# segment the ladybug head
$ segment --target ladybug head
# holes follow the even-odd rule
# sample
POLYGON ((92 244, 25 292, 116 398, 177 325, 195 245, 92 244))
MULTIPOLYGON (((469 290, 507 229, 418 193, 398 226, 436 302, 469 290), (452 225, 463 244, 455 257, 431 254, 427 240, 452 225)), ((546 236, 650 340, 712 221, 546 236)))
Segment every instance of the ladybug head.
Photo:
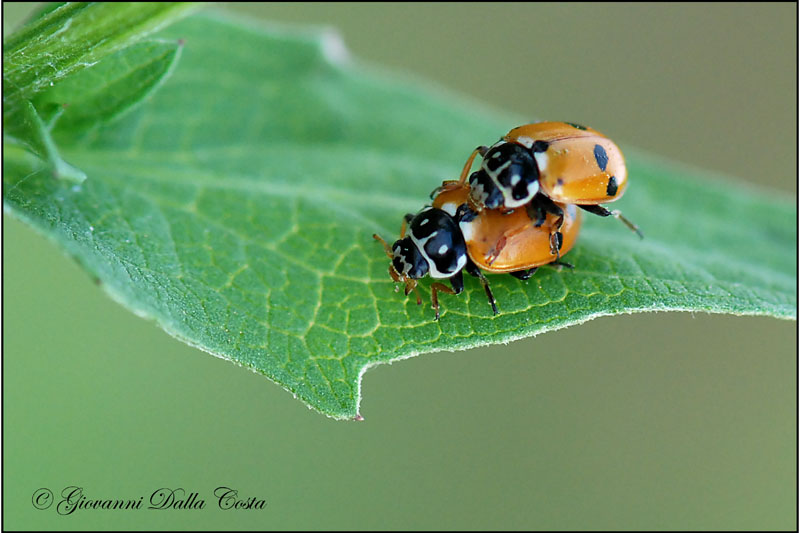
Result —
MULTIPOLYGON (((391 260, 388 271, 391 277, 395 282, 405 284, 404 292, 407 296, 411 291, 416 289, 417 284, 417 280, 428 274, 429 266, 414 242, 408 236, 398 240, 390 247, 382 238, 375 234, 372 236, 383 244, 386 254, 391 260)), ((417 298, 418 304, 422 302, 417 292, 417 298)), ((394 290, 398 290, 398 285, 394 290)))
POLYGON ((533 154, 537 147, 532 150, 521 144, 502 141, 489 148, 481 164, 481 169, 470 176, 471 197, 475 204, 490 209, 502 207, 513 209, 525 205, 539 190, 539 170, 533 154))
POLYGON ((409 236, 398 240, 392 245, 392 267, 400 279, 397 281, 411 279, 415 280, 424 277, 428 272, 429 266, 416 245, 409 236))

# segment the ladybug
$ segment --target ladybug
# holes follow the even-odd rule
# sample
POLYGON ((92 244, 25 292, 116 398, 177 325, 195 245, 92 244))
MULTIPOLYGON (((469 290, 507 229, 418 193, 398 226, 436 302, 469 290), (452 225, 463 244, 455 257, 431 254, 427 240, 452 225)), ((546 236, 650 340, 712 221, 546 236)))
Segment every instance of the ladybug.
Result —
MULTIPOLYGON (((482 156, 481 168, 469 176, 469 202, 474 210, 497 209, 506 211, 526 206, 532 218, 541 221, 548 212, 560 217, 558 204, 574 204, 587 211, 600 216, 615 216, 641 237, 641 231, 618 211, 611 211, 598 204, 616 200, 622 196, 627 186, 627 172, 624 157, 616 144, 596 130, 573 123, 561 122, 541 122, 516 127, 490 147, 478 146, 466 161, 459 180, 444 183, 440 190, 462 187, 467 181, 467 176, 477 154, 482 156)), ((560 227, 556 224, 556 229, 551 236, 551 250, 555 251, 560 227)))
POLYGON ((569 263, 561 262, 559 257, 573 248, 578 235, 581 223, 581 214, 573 204, 555 204, 561 211, 559 215, 546 213, 542 219, 533 219, 527 210, 522 209, 511 212, 496 210, 473 211, 469 201, 470 188, 465 186, 436 192, 432 205, 448 212, 454 212, 465 240, 470 261, 484 271, 492 273, 509 273, 515 277, 525 280, 530 278, 539 266, 550 264, 572 267, 569 263), (561 224, 557 253, 553 253, 550 244, 550 234, 556 224, 561 224))
MULTIPOLYGON (((388 271, 394 281, 405 285, 405 294, 416 292, 417 303, 421 305, 421 299, 416 289, 419 279, 429 274, 433 279, 449 279, 451 287, 435 281, 431 286, 431 300, 436 320, 440 318, 438 292, 459 295, 463 290, 463 271, 478 278, 484 289, 494 314, 498 314, 497 305, 483 270, 493 273, 509 273, 522 280, 528 280, 539 266, 552 263, 572 267, 551 254, 549 236, 558 217, 546 217, 546 222, 536 226, 525 209, 505 214, 498 211, 473 211, 468 202, 469 187, 462 186, 441 191, 434 199, 432 204, 415 215, 407 214, 404 218, 400 238, 390 247, 377 233, 372 236, 383 244, 386 254, 392 260, 388 271)), ((580 216, 574 206, 564 206, 562 253, 566 253, 574 244, 580 225, 580 216)))
POLYGON ((497 314, 496 304, 487 280, 476 266, 469 261, 465 240, 453 215, 439 208, 429 206, 424 208, 415 215, 409 214, 405 215, 399 238, 391 247, 378 234, 373 234, 374 238, 383 244, 386 254, 390 258, 389 273, 394 281, 405 285, 405 295, 415 290, 417 305, 421 304, 421 299, 416 289, 418 280, 428 275, 435 279, 449 279, 451 287, 435 281, 431 286, 431 298, 432 306, 435 311, 435 320, 439 319, 438 291, 456 295, 463 291, 463 270, 479 278, 485 289, 494 313, 497 314), (405 235, 407 226, 409 235, 405 235))

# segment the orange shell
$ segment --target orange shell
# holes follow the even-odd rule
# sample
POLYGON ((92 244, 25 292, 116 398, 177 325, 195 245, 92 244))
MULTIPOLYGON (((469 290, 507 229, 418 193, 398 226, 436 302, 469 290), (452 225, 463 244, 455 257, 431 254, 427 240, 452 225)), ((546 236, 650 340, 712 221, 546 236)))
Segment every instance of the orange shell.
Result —
MULTIPOLYGON (((556 217, 548 213, 546 221, 542 226, 536 227, 524 207, 507 213, 496 210, 482 210, 472 222, 460 224, 467 246, 467 251, 470 258, 479 268, 488 272, 498 273, 519 271, 551 263, 556 260, 556 256, 550 253, 550 231, 556 217), (491 257, 496 247, 505 237, 505 244, 495 259, 491 262, 491 257)), ((564 211, 565 219, 562 227, 563 241, 560 253, 562 257, 573 247, 579 232, 581 221, 581 214, 574 205, 559 205, 564 211)), ((444 191, 437 195, 433 202, 433 206, 454 213, 458 206, 466 202, 470 188, 465 187, 444 191)))
POLYGON ((560 122, 542 122, 513 128, 503 139, 529 147, 538 139, 549 143, 546 151, 535 154, 540 173, 540 190, 555 202, 583 205, 593 205, 614 201, 622 196, 627 185, 627 171, 623 155, 615 143, 597 131, 586 127, 560 122))

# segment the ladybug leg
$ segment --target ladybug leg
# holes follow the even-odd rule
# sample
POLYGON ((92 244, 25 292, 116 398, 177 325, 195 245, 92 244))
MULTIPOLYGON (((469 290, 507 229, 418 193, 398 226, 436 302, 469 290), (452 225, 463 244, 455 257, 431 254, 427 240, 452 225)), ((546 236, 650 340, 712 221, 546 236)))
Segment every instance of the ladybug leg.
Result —
POLYGON ((459 187, 464 184, 473 164, 473 162, 477 154, 479 154, 483 157, 488 151, 488 147, 484 146, 478 146, 472 153, 466 162, 459 179, 457 182, 444 182, 443 186, 447 183, 457 183, 459 187))
POLYGON ((550 266, 556 267, 557 270, 561 270, 562 266, 570 269, 574 269, 574 265, 570 263, 565 262, 558 260, 557 260, 547 264, 550 266))
POLYGON ((405 285, 404 294, 407 296, 413 291, 416 297, 417 305, 421 305, 422 301, 418 290, 417 289, 417 281, 412 279, 408 279, 405 281, 405 285))
POLYGON ((563 210, 559 209, 560 213, 551 228, 550 237, 550 249, 551 255, 556 255, 556 261, 560 260, 560 250, 563 244, 563 235, 561 231, 564 221, 564 217, 563 210))
POLYGON ((472 153, 463 167, 459 180, 449 180, 443 181, 442 185, 433 190, 430 195, 430 198, 433 199, 442 192, 460 188, 463 187, 466 182, 467 177, 477 154, 484 156, 488 151, 488 147, 484 146, 478 146, 472 153))
MULTIPOLYGON (((505 231, 486 256, 485 259, 488 266, 491 266, 501 253, 510 239, 519 233, 526 231, 528 229, 526 226, 516 227, 513 231, 505 231)), ((559 218, 556 221, 551 229, 550 240, 551 254, 556 256, 556 262, 560 259, 560 250, 563 244, 563 235, 561 231, 552 231, 555 227, 560 229, 564 221, 563 210, 554 204, 554 208, 560 212, 559 218)), ((539 224, 535 227, 538 227, 542 224, 539 224)))
POLYGON ((531 220, 535 221, 534 224, 535 227, 541 227, 546 220, 546 212, 538 202, 533 201, 525 205, 525 207, 528 215, 531 220))
POLYGON ((543 194, 539 193, 533 199, 526 207, 529 217, 535 221, 535 227, 540 227, 546 220, 547 214, 551 214, 557 217, 551 226, 550 237, 550 249, 551 255, 556 255, 556 260, 560 260, 560 250, 563 244, 563 235, 561 231, 564 223, 564 210, 556 204, 549 198, 543 194))
MULTIPOLYGON (((550 241, 551 255, 556 255, 556 262, 560 262, 560 250, 563 244, 563 233, 559 231, 551 232, 550 237, 550 241)), ((559 221, 563 224, 563 218, 559 221)))
POLYGON ((429 196, 432 201, 443 191, 448 190, 453 186, 449 184, 454 183, 454 180, 447 180, 442 183, 442 185, 436 188, 431 192, 429 196))
POLYGON ((506 245, 507 243, 507 235, 503 234, 498 240, 490 251, 486 258, 487 265, 491 266, 498 257, 506 245))
POLYGON ((496 302, 489 286, 488 281, 478 267, 469 259, 465 268, 468 273, 478 278, 484 288, 490 304, 492 308, 494 315, 498 314, 496 302))
POLYGON ((520 233, 526 230, 526 226, 521 226, 512 231, 506 231, 498 240, 485 258, 487 265, 491 266, 501 253, 511 238, 520 233))
POLYGON ((455 220, 460 223, 461 222, 471 222, 477 216, 477 212, 471 207, 469 203, 464 203, 459 206, 456 211, 455 220))
POLYGON ((643 235, 639 228, 633 223, 622 215, 622 213, 618 210, 611 211, 600 205, 579 205, 579 207, 586 211, 603 217, 612 216, 623 222, 627 227, 633 231, 643 240, 643 235))
POLYGON ((464 288, 463 275, 463 271, 459 271, 459 272, 450 278, 450 283, 453 289, 453 294, 457 295, 462 293, 464 288))
POLYGON ((556 261, 560 261, 560 250, 563 244, 563 233, 560 231, 564 223, 564 215, 563 211, 559 206, 555 206, 558 211, 557 218, 551 226, 550 235, 550 254, 556 256, 556 261))
POLYGON ((532 267, 534 268, 508 273, 514 277, 524 281, 530 279, 534 273, 538 270, 538 267, 532 267))
POLYGON ((460 188, 464 185, 458 180, 446 180, 442 182, 442 185, 434 189, 430 194, 430 199, 432 200, 436 198, 440 193, 460 188))
POLYGON ((440 316, 439 307, 438 296, 438 292, 444 292, 450 294, 456 294, 454 290, 438 282, 431 285, 431 293, 432 307, 435 311, 435 320, 439 320, 440 316))
POLYGON ((458 271, 455 275, 450 278, 450 281, 452 288, 450 288, 441 283, 433 283, 431 286, 431 292, 432 306, 435 311, 435 320, 438 320, 440 316, 438 298, 438 292, 444 292, 450 294, 457 295, 462 293, 464 286, 463 279, 463 275, 462 271, 458 271))
MULTIPOLYGON (((535 221, 534 227, 540 227, 546 219, 546 214, 551 211, 560 213, 561 217, 561 224, 563 224, 563 211, 551 201, 544 196, 545 200, 537 200, 535 196, 534 200, 525 206, 530 219, 535 221), (545 207, 545 202, 549 202, 552 207, 545 207)), ((511 231, 505 231, 494 245, 485 258, 487 265, 491 266, 499 256, 509 240, 516 235, 529 229, 525 226, 521 226, 511 231)), ((470 209, 468 205, 463 204, 457 212, 457 217, 460 213, 461 217, 457 220, 468 222, 477 215, 470 209)), ((561 232, 555 232, 559 239, 561 239, 561 232)), ((559 240, 557 250, 561 248, 561 240, 559 240)))

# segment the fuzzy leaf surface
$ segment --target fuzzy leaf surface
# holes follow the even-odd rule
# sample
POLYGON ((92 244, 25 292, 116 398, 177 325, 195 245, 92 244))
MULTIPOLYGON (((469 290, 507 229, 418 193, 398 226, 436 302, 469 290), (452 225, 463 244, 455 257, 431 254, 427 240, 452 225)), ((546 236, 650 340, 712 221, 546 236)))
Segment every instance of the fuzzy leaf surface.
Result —
POLYGON ((326 33, 255 27, 209 15, 196 15, 158 33, 161 40, 186 43, 171 75, 149 99, 117 120, 77 131, 69 121, 53 128, 53 139, 69 159, 89 176, 80 186, 51 178, 43 161, 16 145, 7 145, 4 160, 4 203, 6 210, 46 234, 84 266, 116 300, 188 343, 265 375, 311 407, 331 417, 350 420, 359 414, 361 374, 371 366, 423 353, 499 343, 577 324, 598 316, 641 311, 685 310, 796 318, 796 234, 794 204, 622 147, 627 156, 631 182, 624 198, 612 205, 640 225, 646 236, 642 242, 618 221, 586 215, 578 243, 565 259, 576 265, 573 271, 544 267, 525 283, 506 275, 489 275, 501 314, 493 317, 480 284, 468 276, 462 296, 441 295, 442 318, 434 323, 432 309, 394 291, 383 249, 370 236, 376 232, 391 242, 397 237, 403 214, 418 211, 441 180, 455 178, 474 146, 489 143, 525 120, 495 112, 445 93, 352 65, 336 37, 326 33))

